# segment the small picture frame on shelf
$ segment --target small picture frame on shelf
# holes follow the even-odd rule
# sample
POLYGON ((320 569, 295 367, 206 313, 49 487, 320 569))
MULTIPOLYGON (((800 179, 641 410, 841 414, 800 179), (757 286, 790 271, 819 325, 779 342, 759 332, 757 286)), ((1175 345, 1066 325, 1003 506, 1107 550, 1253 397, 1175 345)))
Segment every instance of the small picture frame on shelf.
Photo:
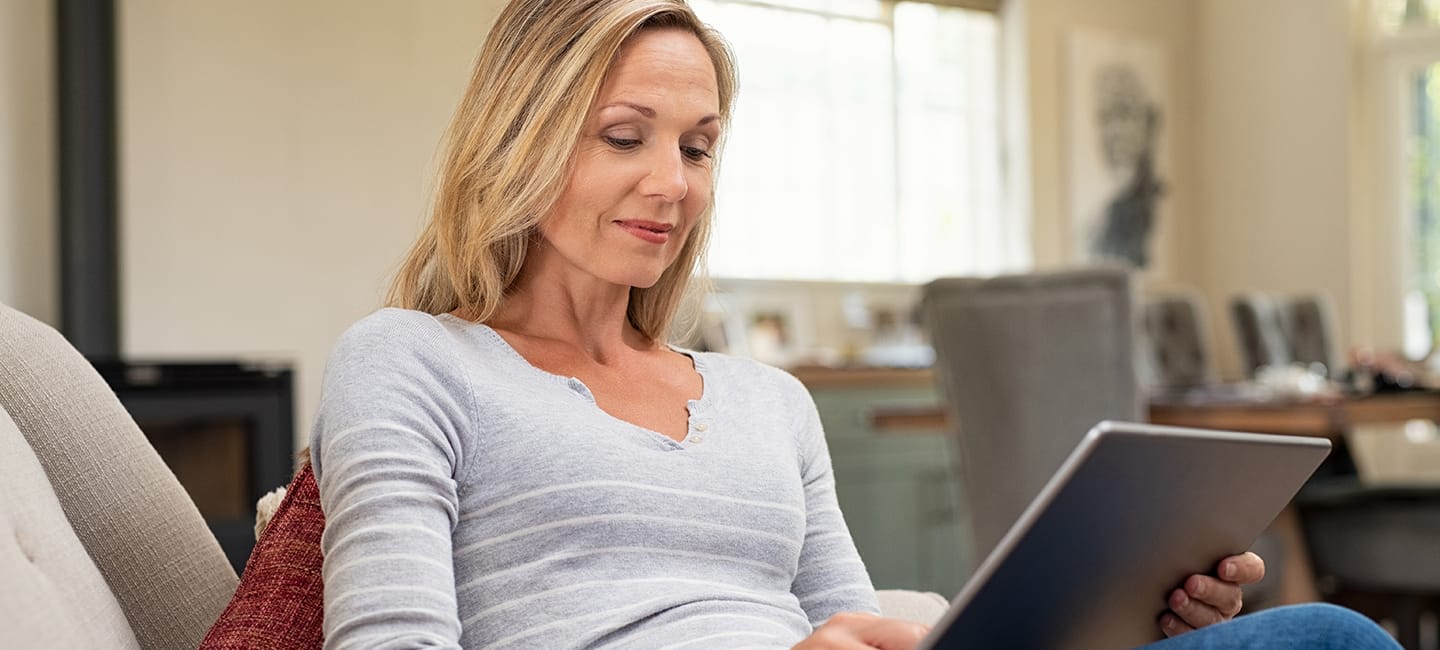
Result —
POLYGON ((725 292, 714 294, 707 300, 700 322, 700 337, 708 343, 723 341, 724 351, 730 354, 749 357, 768 364, 785 367, 799 359, 810 349, 810 324, 805 307, 809 304, 807 296, 798 292, 771 290, 763 292, 725 292))

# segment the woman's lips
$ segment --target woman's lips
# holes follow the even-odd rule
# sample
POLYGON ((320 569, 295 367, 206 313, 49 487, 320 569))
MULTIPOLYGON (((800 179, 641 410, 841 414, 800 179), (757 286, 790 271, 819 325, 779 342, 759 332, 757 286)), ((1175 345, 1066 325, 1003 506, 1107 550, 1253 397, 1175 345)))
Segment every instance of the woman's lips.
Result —
POLYGON ((638 220, 619 220, 614 222, 639 239, 654 244, 665 244, 669 238, 669 232, 675 227, 671 224, 638 220))

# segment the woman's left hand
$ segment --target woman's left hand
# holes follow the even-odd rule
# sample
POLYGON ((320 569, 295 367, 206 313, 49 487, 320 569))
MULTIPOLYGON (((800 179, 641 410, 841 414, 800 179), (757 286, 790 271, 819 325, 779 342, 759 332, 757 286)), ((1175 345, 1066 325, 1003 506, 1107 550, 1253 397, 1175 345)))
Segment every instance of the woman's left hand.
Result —
POLYGON ((1191 575, 1180 588, 1173 591, 1168 598, 1169 610, 1160 617, 1160 627, 1168 638, 1203 627, 1229 620, 1239 613, 1242 607, 1242 585, 1253 584, 1264 578, 1265 569, 1263 560, 1251 551, 1243 554, 1227 557, 1219 562, 1216 573, 1219 577, 1203 575, 1191 575))

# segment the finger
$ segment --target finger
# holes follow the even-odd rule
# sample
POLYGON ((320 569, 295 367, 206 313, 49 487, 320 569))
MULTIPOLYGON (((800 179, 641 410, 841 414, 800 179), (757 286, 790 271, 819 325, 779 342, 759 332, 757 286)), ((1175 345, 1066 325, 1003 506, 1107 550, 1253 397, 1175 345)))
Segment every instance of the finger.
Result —
POLYGON ((1194 630, 1194 628, 1185 623, 1172 613, 1168 612, 1161 616, 1159 624, 1163 633, 1169 638, 1194 630))
POLYGON ((797 648, 836 650, 878 649, 883 650, 911 650, 929 631, 929 627, 920 624, 902 620, 884 618, 864 613, 841 613, 834 616, 797 648))
POLYGON ((792 650, 874 650, 869 646, 856 638, 853 631, 837 629, 827 630, 823 627, 792 648, 792 650))
POLYGON ((1256 583, 1263 579, 1265 572, 1265 564, 1261 557, 1252 552, 1247 552, 1242 554, 1228 557, 1222 560, 1219 564, 1217 572, 1218 576, 1225 581, 1243 585, 1256 583))
POLYGON ((1223 581, 1209 576, 1193 575, 1184 582, 1183 588, 1190 598, 1201 602, 1215 608, 1227 619, 1237 615, 1243 607, 1243 591, 1239 585, 1223 581))
POLYGON ((839 613, 832 617, 812 634, 799 644, 793 650, 871 650, 872 646, 862 641, 860 637, 861 630, 879 617, 863 613, 839 613))
POLYGON ((879 616, 863 612, 841 612, 834 615, 823 624, 821 629, 844 630, 854 633, 863 629, 876 621, 881 620, 879 616))
POLYGON ((1181 620, 1193 628, 1200 628, 1215 624, 1225 620, 1223 615, 1215 608, 1198 600, 1189 597, 1184 589, 1175 589, 1169 599, 1170 608, 1173 613, 1179 616, 1181 620))
POLYGON ((875 620, 860 631, 860 640, 872 647, 883 650, 910 650, 924 638, 929 631, 928 627, 918 623, 896 619, 881 618, 875 620))

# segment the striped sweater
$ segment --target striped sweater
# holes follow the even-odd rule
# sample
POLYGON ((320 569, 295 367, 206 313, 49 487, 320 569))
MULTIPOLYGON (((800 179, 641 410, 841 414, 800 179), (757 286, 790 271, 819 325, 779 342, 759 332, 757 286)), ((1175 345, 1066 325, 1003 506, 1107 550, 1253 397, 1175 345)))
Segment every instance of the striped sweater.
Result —
POLYGON ((681 442, 606 415, 580 380, 550 374, 529 364, 492 329, 448 316, 386 308, 359 321, 342 336, 327 365, 311 455, 328 524, 323 538, 326 648, 791 647, 837 611, 877 611, 876 598, 836 503, 829 457, 813 401, 794 377, 753 361, 709 353, 689 353, 703 381, 702 398, 689 402, 689 435, 681 442))

